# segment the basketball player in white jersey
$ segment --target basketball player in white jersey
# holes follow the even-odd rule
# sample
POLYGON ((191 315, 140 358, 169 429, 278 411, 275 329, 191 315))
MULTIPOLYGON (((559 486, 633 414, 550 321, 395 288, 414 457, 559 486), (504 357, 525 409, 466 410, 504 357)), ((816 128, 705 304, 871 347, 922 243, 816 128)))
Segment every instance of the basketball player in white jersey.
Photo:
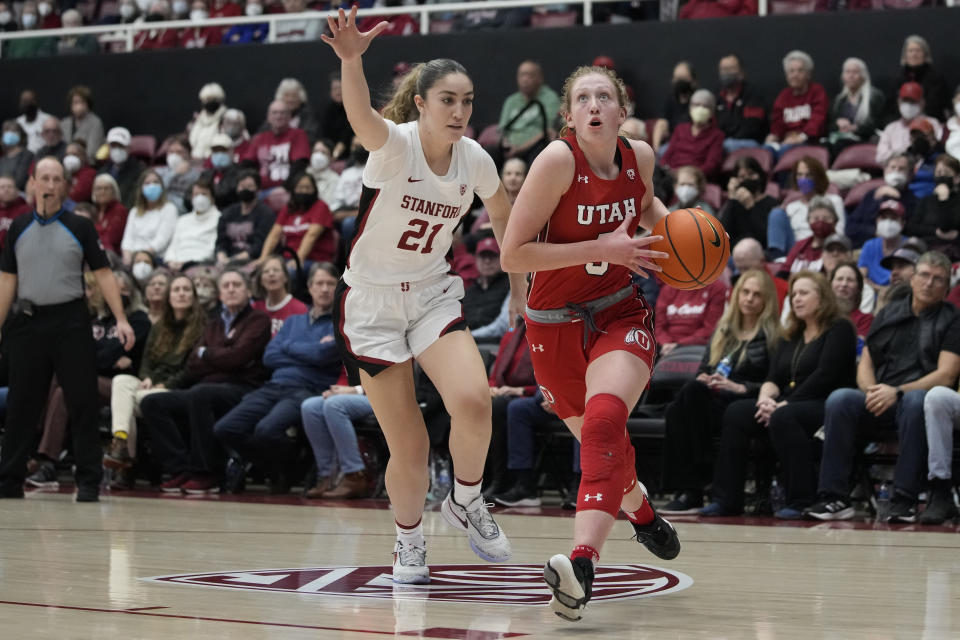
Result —
MULTIPOLYGON (((483 200, 498 240, 502 239, 511 206, 493 162, 475 141, 462 137, 472 111, 473 85, 462 65, 444 58, 416 66, 404 79, 381 117, 372 107, 360 57, 387 23, 381 23, 364 34, 357 31, 355 7, 328 20, 332 37, 322 36, 341 60, 343 104, 358 140, 371 152, 363 174, 363 188, 355 235, 335 303, 334 318, 338 325, 338 342, 348 367, 358 373, 390 448, 385 484, 394 510, 398 540, 394 552, 393 581, 401 583, 425 583, 430 580, 421 521, 428 485, 428 435, 415 395, 411 360, 416 359, 437 388, 451 417, 449 444, 455 472, 454 488, 440 506, 446 522, 467 533, 472 548, 483 559, 499 563, 511 558, 511 545, 488 511, 479 490, 491 431, 491 404, 484 364, 464 321, 460 300, 464 294, 462 279, 451 273, 446 258, 458 220, 469 211, 475 192, 483 200)), ((514 319, 523 310, 523 276, 511 277, 511 308, 514 319)))

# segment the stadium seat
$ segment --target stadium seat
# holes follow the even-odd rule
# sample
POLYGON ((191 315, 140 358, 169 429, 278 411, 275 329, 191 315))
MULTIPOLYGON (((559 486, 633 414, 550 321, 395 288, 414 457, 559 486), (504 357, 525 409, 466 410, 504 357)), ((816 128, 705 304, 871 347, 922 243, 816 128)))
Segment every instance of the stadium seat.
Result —
POLYGON ((785 171, 792 170, 793 166, 802 158, 808 156, 813 158, 820 162, 825 168, 829 168, 829 154, 826 148, 812 145, 805 145, 792 148, 782 155, 776 164, 773 169, 773 173, 778 173, 785 171))
POLYGON ((136 135, 131 137, 129 148, 129 153, 133 156, 138 157, 146 161, 149 166, 153 164, 157 144, 155 136, 149 135, 136 135))
POLYGON ((500 139, 500 135, 497 124, 490 124, 483 128, 476 140, 483 148, 492 148, 498 146, 500 139))
POLYGON ((743 157, 752 157, 757 160, 764 172, 769 174, 773 165, 773 156, 769 149, 761 147, 739 149, 729 154, 724 161, 722 167, 722 172, 733 172, 737 161, 743 157))
POLYGON ((849 210, 854 208, 860 203, 867 193, 876 188, 885 184, 884 179, 878 178, 858 184, 851 188, 844 199, 844 206, 849 210))
POLYGON ((863 170, 871 173, 878 174, 882 172, 883 166, 876 161, 877 144, 857 144, 844 148, 834 161, 830 169, 834 170, 849 169, 853 168, 863 170))
POLYGON ((577 13, 574 11, 566 11, 563 12, 533 13, 531 17, 531 27, 538 28, 569 27, 577 25, 577 13))
POLYGON ((773 181, 769 181, 765 191, 765 195, 768 195, 774 199, 779 202, 781 197, 781 191, 780 187, 777 183, 773 181))

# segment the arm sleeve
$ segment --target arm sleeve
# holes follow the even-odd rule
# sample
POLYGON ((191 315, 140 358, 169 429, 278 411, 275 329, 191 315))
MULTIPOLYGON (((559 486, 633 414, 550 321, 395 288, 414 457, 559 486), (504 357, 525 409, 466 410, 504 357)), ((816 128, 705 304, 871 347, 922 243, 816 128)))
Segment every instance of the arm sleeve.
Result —
POLYGON ((297 129, 291 145, 290 156, 290 160, 291 164, 299 160, 309 160, 311 153, 309 141, 306 133, 301 129, 297 129))
MULTIPOLYGON (((319 339, 306 339, 290 340, 286 346, 286 352, 302 365, 317 367, 331 366, 340 363, 340 356, 336 341, 333 337, 333 325, 330 321, 327 332, 319 339)), ((307 332, 312 334, 316 328, 308 326, 307 332)))
POLYGON ((226 216, 224 212, 218 220, 217 231, 217 237, 215 245, 215 253, 223 252, 229 254, 230 245, 229 240, 226 234, 226 216))
POLYGON ((809 142, 814 143, 825 134, 828 105, 828 101, 825 90, 819 84, 815 84, 811 93, 810 103, 811 107, 811 116, 803 131, 810 138, 809 142))
POLYGON ((745 101, 741 123, 737 137, 762 141, 767 132, 767 117, 766 106, 763 100, 758 96, 754 90, 751 90, 745 101))
POLYGON ((892 145, 890 124, 881 133, 877 146, 876 159, 877 163, 881 164, 885 164, 894 151, 892 145))
POLYGON ((229 346, 219 345, 215 346, 207 345, 202 362, 219 371, 235 371, 243 368, 252 361, 260 358, 271 336, 270 328, 271 324, 270 318, 264 313, 256 313, 253 317, 248 319, 240 326, 235 328, 238 334, 235 341, 229 346))
POLYGON ((259 256, 262 251, 265 241, 276 221, 276 214, 269 210, 265 210, 259 214, 255 212, 252 214, 257 216, 255 223, 253 236, 250 242, 250 254, 251 258, 259 256))
POLYGON ((938 197, 934 194, 930 194, 920 200, 913 215, 908 218, 904 231, 905 235, 923 238, 927 238, 935 235, 936 230, 935 215, 931 215, 935 206, 934 202, 938 197))
POLYGON ((723 133, 717 130, 718 135, 714 136, 708 149, 707 156, 700 169, 709 177, 714 177, 718 174, 722 164, 723 158, 723 145, 724 137, 723 133))
POLYGON ((787 387, 788 382, 787 378, 789 374, 787 367, 781 366, 781 362, 788 362, 790 356, 793 352, 793 344, 783 339, 778 342, 777 348, 770 362, 770 368, 766 380, 772 382, 777 385, 781 392, 787 387))
POLYGON ((825 399, 834 390, 845 386, 853 379, 856 366, 856 333, 851 323, 840 319, 827 331, 817 367, 804 381, 800 383, 789 397, 790 401, 825 399))
MULTIPOLYGON (((785 126, 783 120, 783 112, 784 108, 782 102, 784 92, 782 92, 775 100, 771 114, 770 133, 774 134, 777 138, 782 138, 785 131, 785 126)), ((790 91, 787 88, 783 91, 790 91)))
POLYGON ((110 264, 99 238, 93 223, 86 219, 76 215, 74 219, 79 223, 75 227, 78 239, 83 247, 84 260, 92 271, 104 268, 109 268, 110 264))
POLYGON ((154 364, 151 354, 152 345, 155 343, 157 332, 151 329, 147 337, 146 343, 144 346, 143 355, 140 368, 138 373, 141 380, 148 378, 153 378, 154 374, 154 364))
POLYGON ((0 271, 14 274, 18 274, 18 268, 14 246, 19 235, 22 230, 20 226, 15 223, 8 231, 3 244, 2 253, 0 253, 0 271))
POLYGON ((398 125, 390 120, 385 119, 388 129, 388 137, 385 143, 378 149, 370 153, 363 171, 364 180, 372 186, 380 186, 399 173, 405 164, 410 150, 405 137, 400 130, 398 125))
POLYGON ((125 230, 128 213, 125 207, 117 200, 116 207, 117 214, 113 223, 107 233, 106 242, 110 247, 118 249, 121 245, 123 236, 125 230))
POLYGON ((168 202, 162 209, 160 213, 161 217, 161 222, 153 239, 151 247, 157 255, 165 254, 167 248, 170 244, 177 224, 177 220, 178 216, 176 206, 168 202))

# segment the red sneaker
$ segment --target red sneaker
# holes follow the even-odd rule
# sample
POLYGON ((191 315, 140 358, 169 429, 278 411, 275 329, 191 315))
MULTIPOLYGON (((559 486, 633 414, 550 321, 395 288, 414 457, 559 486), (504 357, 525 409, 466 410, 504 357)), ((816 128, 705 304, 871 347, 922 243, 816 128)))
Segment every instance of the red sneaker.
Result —
POLYGON ((168 493, 181 493, 183 485, 187 483, 191 478, 191 474, 184 472, 173 477, 162 484, 161 485, 161 491, 168 493))
POLYGON ((188 481, 181 486, 184 493, 192 495, 198 495, 219 493, 220 487, 220 480, 209 476, 194 476, 188 481))

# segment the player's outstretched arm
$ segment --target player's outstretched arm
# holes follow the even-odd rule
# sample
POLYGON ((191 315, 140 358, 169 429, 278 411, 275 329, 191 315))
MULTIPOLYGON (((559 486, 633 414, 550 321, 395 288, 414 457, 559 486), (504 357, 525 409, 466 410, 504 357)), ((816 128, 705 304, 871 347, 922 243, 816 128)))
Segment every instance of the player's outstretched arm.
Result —
POLYGON ((381 22, 369 31, 362 33, 356 27, 357 8, 355 4, 347 14, 340 8, 336 19, 331 16, 327 18, 331 36, 321 35, 322 40, 331 46, 336 54, 341 60, 341 82, 344 107, 349 121, 356 135, 363 146, 370 151, 378 149, 386 142, 388 135, 388 128, 381 115, 372 108, 369 89, 363 72, 362 55, 368 48, 372 40, 389 26, 387 22, 381 22))

